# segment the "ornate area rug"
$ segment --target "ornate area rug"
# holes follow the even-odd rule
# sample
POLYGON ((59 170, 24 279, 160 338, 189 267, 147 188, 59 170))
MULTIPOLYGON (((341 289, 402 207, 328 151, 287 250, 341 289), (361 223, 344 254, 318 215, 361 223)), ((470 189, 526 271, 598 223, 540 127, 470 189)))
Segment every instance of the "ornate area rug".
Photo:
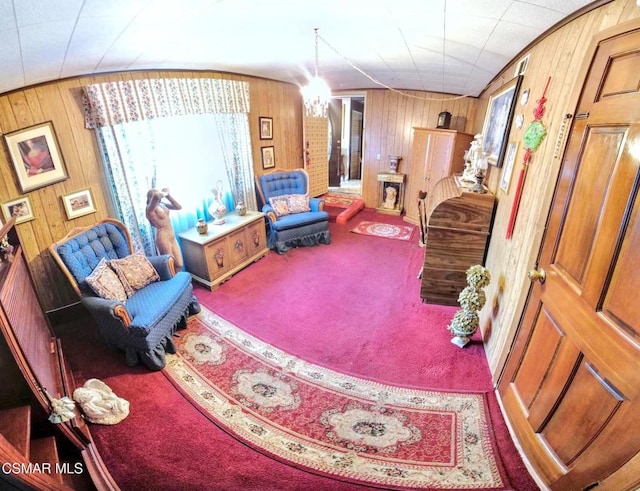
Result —
POLYGON ((414 227, 410 226, 386 224, 377 222, 363 221, 351 231, 358 234, 374 236, 407 241, 410 240, 413 235, 414 227))
POLYGON ((337 479, 392 489, 503 489, 507 486, 502 467, 495 453, 484 394, 427 391, 390 386, 348 376, 305 362, 258 340, 203 307, 201 314, 189 318, 187 329, 177 339, 178 354, 167 356, 167 365, 163 372, 195 406, 213 422, 253 448, 288 464, 337 479))

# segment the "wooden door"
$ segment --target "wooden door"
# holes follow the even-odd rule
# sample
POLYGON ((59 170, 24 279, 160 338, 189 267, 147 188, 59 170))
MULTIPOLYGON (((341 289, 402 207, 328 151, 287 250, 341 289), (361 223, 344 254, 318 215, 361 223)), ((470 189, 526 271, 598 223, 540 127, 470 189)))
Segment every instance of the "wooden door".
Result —
POLYGON ((438 130, 422 128, 414 128, 411 157, 411 167, 408 179, 407 194, 409 198, 405 200, 405 220, 415 224, 419 224, 418 196, 420 192, 426 192, 428 198, 437 182, 443 177, 450 175, 451 164, 455 138, 455 132, 442 132, 438 130))
POLYGON ((328 113, 328 120, 330 135, 328 162, 328 181, 330 187, 340 187, 341 180, 344 175, 341 144, 343 127, 343 112, 342 99, 331 99, 329 104, 328 113))
POLYGON ((348 166, 348 178, 354 180, 361 179, 362 155, 363 140, 364 104, 364 99, 351 98, 351 112, 350 143, 349 147, 350 151, 348 166))
POLYGON ((430 195, 436 183, 445 177, 450 175, 450 171, 455 137, 455 133, 445 133, 434 131, 428 133, 427 140, 426 155, 424 163, 423 175, 425 182, 423 190, 430 195))
MULTIPOLYGON (((640 448, 640 310, 637 298, 640 287, 640 201, 638 197, 640 148, 640 30, 599 42, 585 81, 551 208, 537 268, 546 272, 546 281, 533 285, 512 350, 498 387, 506 414, 527 456, 543 480, 554 490, 616 488, 602 485, 620 469, 637 480, 640 472, 629 471, 640 448)), ((621 490, 635 485, 629 480, 621 490)))

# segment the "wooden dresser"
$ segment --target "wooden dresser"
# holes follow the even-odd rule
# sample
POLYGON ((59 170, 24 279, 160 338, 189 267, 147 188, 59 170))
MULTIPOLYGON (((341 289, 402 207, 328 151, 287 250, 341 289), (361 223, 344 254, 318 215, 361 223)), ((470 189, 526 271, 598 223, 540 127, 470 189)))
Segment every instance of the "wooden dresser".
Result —
POLYGON ((457 180, 453 175, 437 182, 427 201, 427 235, 420 295, 424 302, 447 305, 456 305, 459 292, 466 287, 466 270, 472 265, 484 263, 492 222, 495 204, 495 195, 488 193, 484 194, 474 193, 468 188, 458 185, 457 180))
POLYGON ((224 216, 225 223, 220 225, 209 222, 207 234, 199 234, 195 227, 179 235, 186 270, 192 274, 194 280, 212 290, 243 268, 261 258, 269 252, 266 240, 266 233, 265 216, 262 212, 248 211, 244 217, 232 212, 224 216))

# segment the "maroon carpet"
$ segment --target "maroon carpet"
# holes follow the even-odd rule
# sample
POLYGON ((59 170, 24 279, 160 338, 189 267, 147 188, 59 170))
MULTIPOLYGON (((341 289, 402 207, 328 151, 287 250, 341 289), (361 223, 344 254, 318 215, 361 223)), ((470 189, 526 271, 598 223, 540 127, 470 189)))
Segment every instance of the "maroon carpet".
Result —
MULTIPOLYGON (((348 227, 331 224, 332 244, 293 250, 282 256, 272 253, 236 275, 213 292, 197 287, 196 294, 204 305, 254 336, 300 358, 345 373, 390 384, 445 390, 488 391, 489 407, 499 452, 513 489, 525 491, 538 489, 528 474, 510 438, 493 392, 490 376, 478 334, 467 348, 461 349, 449 343, 451 335, 445 328, 456 308, 421 303, 417 276, 424 251, 415 241, 405 242, 351 234, 348 227)), ((253 451, 211 423, 172 386, 162 373, 151 373, 141 367, 127 368, 123 355, 108 351, 87 318, 57 328, 78 384, 92 376, 107 382, 118 395, 131 401, 130 417, 116 426, 91 426, 96 443, 110 471, 123 490, 152 489, 175 490, 363 490, 369 488, 317 476, 286 465, 253 451)), ((365 209, 355 220, 386 221, 400 225, 403 220, 365 209)))

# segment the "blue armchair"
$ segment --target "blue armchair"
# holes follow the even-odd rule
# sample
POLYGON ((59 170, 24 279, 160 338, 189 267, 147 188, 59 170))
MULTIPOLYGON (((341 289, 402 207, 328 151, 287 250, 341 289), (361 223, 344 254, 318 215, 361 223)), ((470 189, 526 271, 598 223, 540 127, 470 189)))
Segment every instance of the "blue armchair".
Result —
POLYGON ((324 201, 319 198, 309 198, 308 189, 309 176, 303 168, 287 171, 274 171, 255 178, 263 211, 268 218, 268 227, 267 240, 269 248, 273 249, 280 255, 293 248, 303 246, 311 246, 319 244, 330 244, 330 234, 328 228, 328 214, 324 210, 324 201))
POLYGON ((200 306, 194 295, 190 275, 185 272, 175 272, 173 256, 167 255, 147 257, 133 254, 130 234, 121 221, 106 219, 91 226, 72 230, 66 237, 50 246, 49 250, 85 306, 97 323, 99 331, 109 346, 125 352, 127 365, 134 366, 141 362, 152 370, 161 370, 165 365, 165 352, 175 353, 175 347, 172 337, 178 326, 186 326, 186 316, 200 312, 200 306), (121 281, 121 274, 127 274, 129 279, 146 274, 148 283, 121 281), (100 273, 102 282, 97 284, 107 290, 96 293, 96 273, 100 273))

